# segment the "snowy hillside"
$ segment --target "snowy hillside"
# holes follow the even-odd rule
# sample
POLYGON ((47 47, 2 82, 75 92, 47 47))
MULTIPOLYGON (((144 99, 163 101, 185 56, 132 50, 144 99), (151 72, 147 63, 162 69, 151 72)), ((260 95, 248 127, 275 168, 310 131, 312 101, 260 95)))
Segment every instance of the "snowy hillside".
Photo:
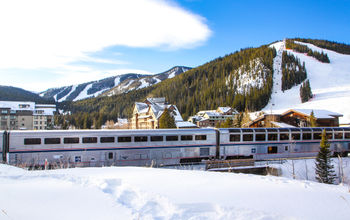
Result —
POLYGON ((169 79, 174 77, 191 69, 192 68, 180 66, 175 66, 177 67, 174 67, 169 70, 159 74, 154 75, 136 79, 133 79, 127 80, 119 84, 119 85, 104 93, 103 96, 108 96, 117 95, 122 93, 126 93, 133 90, 136 90, 148 87, 156 84, 166 79, 169 79))
POLYGON ((324 63, 320 62, 314 58, 301 53, 295 52, 291 50, 286 50, 284 42, 278 42, 271 45, 271 46, 277 49, 277 55, 274 60, 274 82, 272 95, 268 105, 262 110, 265 112, 274 112, 279 113, 291 108, 306 109, 324 109, 342 114, 345 116, 340 118, 340 123, 350 123, 350 111, 348 110, 350 106, 350 55, 340 54, 331 50, 323 49, 307 43, 295 42, 307 46, 314 51, 327 53, 331 63, 324 63), (300 59, 301 62, 305 62, 305 66, 307 71, 307 79, 309 79, 314 98, 305 103, 301 103, 299 90, 300 85, 294 87, 283 92, 281 89, 281 79, 282 71, 281 67, 282 63, 282 51, 287 51, 300 59))
POLYGON ((0 205, 1 209, 0 219, 105 219, 202 219, 279 219, 328 219, 348 219, 350 212, 350 195, 348 186, 320 184, 315 182, 289 179, 280 177, 198 171, 127 167, 93 168, 82 168, 41 171, 27 171, 5 165, 0 165, 0 205))
POLYGON ((45 91, 40 93, 40 97, 50 98, 54 98, 56 102, 71 101, 76 101, 88 98, 96 97, 102 94, 109 96, 128 92, 134 90, 141 89, 158 83, 164 80, 164 79, 171 78, 188 70, 192 68, 179 66, 171 69, 162 73, 149 76, 150 75, 132 74, 125 74, 107 78, 97 81, 90 82, 77 85, 74 85, 58 88, 49 89, 45 91))

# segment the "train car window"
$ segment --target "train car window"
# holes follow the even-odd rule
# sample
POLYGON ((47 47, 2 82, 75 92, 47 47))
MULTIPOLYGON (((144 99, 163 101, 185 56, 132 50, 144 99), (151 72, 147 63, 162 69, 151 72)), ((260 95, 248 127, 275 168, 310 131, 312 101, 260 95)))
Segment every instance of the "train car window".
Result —
POLYGON ((240 133, 240 129, 229 129, 229 132, 232 133, 240 133))
POLYGON ((134 139, 135 142, 147 142, 148 140, 147 136, 135 136, 134 139))
POLYGON ((268 134, 268 140, 271 141, 277 141, 277 134, 270 134, 272 133, 268 134))
POLYGON ((343 131, 343 129, 341 128, 333 128, 334 131, 343 131))
POLYGON ((151 137, 151 142, 159 142, 163 141, 163 136, 151 136, 150 139, 151 137))
POLYGON ((41 143, 41 138, 25 138, 24 141, 24 145, 40 145, 41 143))
POLYGON ((303 140, 311 140, 311 133, 304 133, 302 134, 303 140))
POLYGON ((290 128, 291 131, 296 131, 300 132, 300 129, 296 128, 290 128))
POLYGON ((195 140, 207 140, 207 136, 205 135, 195 135, 195 140))
POLYGON ((251 151, 251 153, 256 153, 256 148, 252 148, 251 151))
POLYGON ((200 148, 200 156, 208 156, 209 154, 209 148, 200 148))
POLYGON ((166 141, 178 141, 178 136, 166 136, 166 141))
POLYGON ((114 143, 115 141, 115 137, 101 137, 100 140, 101 143, 114 143))
POLYGON ((81 156, 75 156, 75 162, 77 163, 81 162, 81 156))
POLYGON ((243 134, 243 141, 253 141, 253 134, 243 134))
POLYGON ((288 151, 288 146, 285 146, 285 151, 288 151))
POLYGON ((83 143, 97 143, 97 137, 83 137, 82 140, 83 143))
POLYGON ((313 139, 316 140, 320 140, 321 138, 321 133, 313 133, 313 139))
POLYGON ((292 133, 292 140, 300 140, 301 135, 299 134, 301 133, 292 133))
POLYGON ((349 132, 345 132, 345 139, 350 139, 350 133, 349 132))
POLYGON ((75 144, 79 143, 79 137, 73 137, 69 138, 64 138, 64 144, 75 144))
POLYGON ((289 129, 285 128, 280 128, 279 131, 282 132, 289 132, 289 129))
POLYGON ((131 142, 131 137, 129 136, 125 136, 127 137, 118 137, 118 142, 131 142))
POLYGON ((332 132, 326 132, 327 139, 330 140, 328 139, 333 139, 333 137, 332 132))
POLYGON ((109 152, 108 155, 108 159, 113 159, 113 152, 109 152))
POLYGON ((311 129, 309 128, 301 128, 301 129, 303 132, 307 131, 311 131, 311 129))
POLYGON ((266 141, 266 135, 264 134, 256 134, 255 139, 257 141, 266 141))
POLYGON ((343 139, 343 133, 341 132, 335 132, 334 134, 334 138, 337 139, 343 139))
POLYGON ((270 132, 277 132, 277 129, 269 128, 267 128, 267 131, 270 132))
POLYGON ((278 152, 278 150, 277 146, 268 146, 268 154, 273 154, 278 152))
POLYGON ((59 138, 45 138, 44 141, 45 144, 60 144, 61 143, 61 139, 59 138))
POLYGON ((240 142, 240 134, 231 134, 230 137, 230 142, 240 142))
POLYGON ((265 132, 265 129, 261 128, 257 128, 253 130, 255 130, 255 132, 265 132))
POLYGON ((280 140, 289 140, 289 134, 287 133, 280 133, 280 140))
POLYGON ((251 129, 242 129, 242 132, 246 133, 249 132, 253 132, 253 130, 251 129))
POLYGON ((181 141, 192 141, 193 140, 193 136, 191 135, 182 135, 181 137, 181 141))

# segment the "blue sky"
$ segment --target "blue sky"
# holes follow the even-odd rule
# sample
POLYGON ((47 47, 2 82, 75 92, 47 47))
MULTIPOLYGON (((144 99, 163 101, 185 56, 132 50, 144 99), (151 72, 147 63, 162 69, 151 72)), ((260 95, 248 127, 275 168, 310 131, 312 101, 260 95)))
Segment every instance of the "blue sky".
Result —
POLYGON ((34 0, 30 1, 20 0, 21 4, 11 1, 1 1, 0 6, 0 29, 3 30, 0 36, 0 67, 1 85, 11 85, 34 91, 42 91, 48 88, 74 84, 129 72, 146 73, 159 73, 177 65, 195 67, 213 59, 246 47, 255 47, 288 37, 300 37, 330 40, 350 44, 350 1, 303 1, 213 0, 140 0, 118 1, 106 0, 76 1, 64 0, 56 1, 34 0))

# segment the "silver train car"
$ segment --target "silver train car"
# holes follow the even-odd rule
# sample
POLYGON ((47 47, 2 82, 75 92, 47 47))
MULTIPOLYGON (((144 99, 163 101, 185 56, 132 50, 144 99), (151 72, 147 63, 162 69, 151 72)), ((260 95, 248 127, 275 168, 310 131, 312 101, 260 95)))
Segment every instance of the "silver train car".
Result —
POLYGON ((225 159, 246 158, 253 158, 256 160, 262 160, 278 158, 287 158, 310 157, 316 156, 319 150, 322 131, 325 129, 333 156, 339 155, 347 157, 350 152, 350 128, 331 127, 325 128, 320 128, 244 128, 220 129, 220 153, 225 159))
POLYGON ((166 130, 76 130, 54 131, 12 131, 8 133, 9 143, 9 148, 7 162, 12 165, 28 167, 37 166, 44 166, 49 163, 52 166, 76 167, 105 166, 125 166, 129 165, 134 166, 157 166, 175 164, 179 164, 180 162, 192 161, 196 158, 208 157, 215 154, 216 150, 216 131, 212 129, 170 129, 166 130))
POLYGON ((13 165, 27 167, 42 167, 47 165, 55 167, 68 167, 121 166, 157 166, 196 163, 209 159, 232 159, 251 158, 257 160, 263 160, 277 158, 292 158, 316 156, 319 148, 322 130, 326 130, 331 149, 333 155, 347 156, 350 152, 350 128, 241 128, 219 129, 170 129, 148 130, 85 130, 21 131, 2 131, 0 137, 2 161, 13 165))

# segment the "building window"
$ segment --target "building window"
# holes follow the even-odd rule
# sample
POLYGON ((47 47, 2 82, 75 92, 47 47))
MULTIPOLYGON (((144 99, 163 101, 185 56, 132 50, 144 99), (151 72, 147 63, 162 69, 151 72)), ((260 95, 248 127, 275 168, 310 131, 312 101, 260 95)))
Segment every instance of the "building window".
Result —
POLYGON ((1 113, 4 114, 8 114, 8 111, 6 110, 2 110, 1 113))

